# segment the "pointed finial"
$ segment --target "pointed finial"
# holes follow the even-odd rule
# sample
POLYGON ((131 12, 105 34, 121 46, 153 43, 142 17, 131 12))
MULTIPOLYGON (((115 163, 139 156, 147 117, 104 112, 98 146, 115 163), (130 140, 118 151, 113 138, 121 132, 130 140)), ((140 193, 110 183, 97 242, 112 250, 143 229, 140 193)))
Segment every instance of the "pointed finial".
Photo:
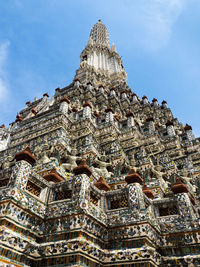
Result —
POLYGON ((116 49, 116 47, 114 43, 113 42, 111 49, 113 52, 117 52, 116 49))
POLYGON ((98 21, 92 28, 90 34, 90 36, 94 43, 95 44, 101 45, 109 47, 109 35, 108 31, 106 27, 101 21, 102 20, 98 20, 98 21))

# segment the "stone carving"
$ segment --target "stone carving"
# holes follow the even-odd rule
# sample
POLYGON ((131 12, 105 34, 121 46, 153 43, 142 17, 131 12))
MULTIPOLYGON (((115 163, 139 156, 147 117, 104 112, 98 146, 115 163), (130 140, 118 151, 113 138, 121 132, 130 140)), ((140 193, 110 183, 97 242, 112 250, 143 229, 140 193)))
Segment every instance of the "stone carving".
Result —
POLYGON ((187 185, 189 190, 192 192, 196 192, 197 188, 197 186, 192 184, 191 182, 193 179, 194 178, 187 177, 188 172, 187 171, 186 169, 182 169, 180 178, 181 178, 182 181, 187 185))
POLYGON ((64 156, 67 160, 68 158, 69 163, 63 163, 62 166, 65 170, 73 171, 74 168, 77 167, 77 160, 79 160, 79 162, 82 158, 78 156, 76 156, 77 151, 75 150, 77 149, 72 149, 71 154, 71 155, 66 152, 64 156))
POLYGON ((40 148, 36 149, 37 154, 38 152, 38 157, 37 164, 44 164, 49 163, 53 160, 57 160, 56 159, 55 157, 50 157, 50 156, 52 153, 54 149, 53 145, 50 149, 50 146, 46 143, 40 148))
POLYGON ((101 155, 100 158, 102 160, 96 159, 95 160, 95 164, 96 162, 99 166, 99 168, 95 168, 95 170, 99 175, 104 177, 107 178, 111 177, 113 174, 113 173, 108 171, 107 168, 107 167, 112 165, 110 164, 112 163, 106 162, 106 157, 105 155, 101 155))
POLYGON ((162 167, 160 165, 156 165, 156 166, 151 168, 152 173, 157 177, 160 182, 160 185, 164 187, 165 190, 168 186, 169 184, 169 182, 165 181, 165 179, 163 178, 165 174, 166 173, 161 172, 162 167))

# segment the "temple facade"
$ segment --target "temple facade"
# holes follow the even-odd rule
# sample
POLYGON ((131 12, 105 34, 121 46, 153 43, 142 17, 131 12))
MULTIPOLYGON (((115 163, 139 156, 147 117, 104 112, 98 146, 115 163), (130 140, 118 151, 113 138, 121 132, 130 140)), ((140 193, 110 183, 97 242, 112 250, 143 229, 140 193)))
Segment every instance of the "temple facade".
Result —
POLYGON ((80 65, 71 84, 63 88, 56 88, 52 99, 46 92, 41 99, 26 102, 26 107, 17 113, 16 120, 7 127, 0 125, 0 266, 52 267, 57 266, 88 266, 93 267, 116 266, 121 267, 200 266, 200 139, 195 137, 192 131, 192 127, 187 124, 185 126, 174 117, 165 100, 161 103, 155 98, 150 102, 146 96, 138 96, 131 90, 126 81, 127 76, 121 59, 114 45, 110 46, 108 32, 103 22, 99 21, 92 27, 88 42, 80 57, 80 65))

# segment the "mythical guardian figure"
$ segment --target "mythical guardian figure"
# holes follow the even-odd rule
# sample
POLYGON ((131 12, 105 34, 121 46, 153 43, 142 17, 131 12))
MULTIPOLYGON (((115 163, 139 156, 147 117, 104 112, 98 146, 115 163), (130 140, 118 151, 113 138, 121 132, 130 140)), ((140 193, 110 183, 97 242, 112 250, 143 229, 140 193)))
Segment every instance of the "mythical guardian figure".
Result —
POLYGON ((106 157, 107 156, 104 155, 100 156, 100 158, 102 160, 95 159, 95 164, 96 162, 99 166, 99 168, 95 168, 95 170, 99 175, 104 177, 105 178, 110 178, 113 174, 113 173, 108 171, 107 168, 109 166, 111 166, 111 163, 106 162, 106 157))
POLYGON ((71 154, 72 155, 65 153, 64 157, 67 159, 68 159, 69 163, 63 163, 62 166, 65 170, 72 171, 73 171, 74 168, 77 167, 77 163, 76 162, 77 160, 81 160, 82 158, 78 156, 76 156, 77 151, 76 149, 72 149, 71 154))
POLYGON ((156 165, 154 168, 154 165, 151 169, 152 172, 160 182, 161 186, 163 186, 164 190, 165 189, 168 187, 169 183, 170 182, 165 181, 163 177, 164 177, 165 173, 163 172, 161 172, 162 167, 160 165, 156 165))

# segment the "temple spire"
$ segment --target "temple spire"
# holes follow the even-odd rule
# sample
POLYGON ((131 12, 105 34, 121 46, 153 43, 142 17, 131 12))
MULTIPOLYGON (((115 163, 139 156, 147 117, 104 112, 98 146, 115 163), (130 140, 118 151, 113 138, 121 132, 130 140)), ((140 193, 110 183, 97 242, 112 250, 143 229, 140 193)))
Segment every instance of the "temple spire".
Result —
POLYGON ((100 20, 95 24, 94 24, 91 30, 88 42, 85 48, 82 52, 80 56, 81 61, 80 66, 76 73, 75 80, 78 79, 82 82, 86 83, 91 82, 97 84, 101 84, 120 83, 125 81, 127 76, 123 67, 121 58, 117 52, 116 47, 114 44, 110 48, 109 38, 109 34, 107 29, 105 25, 100 20))
POLYGON ((109 47, 109 35, 108 31, 106 27, 101 21, 102 20, 98 20, 98 21, 92 28, 90 34, 90 38, 93 40, 94 44, 102 45, 103 46, 109 47))

